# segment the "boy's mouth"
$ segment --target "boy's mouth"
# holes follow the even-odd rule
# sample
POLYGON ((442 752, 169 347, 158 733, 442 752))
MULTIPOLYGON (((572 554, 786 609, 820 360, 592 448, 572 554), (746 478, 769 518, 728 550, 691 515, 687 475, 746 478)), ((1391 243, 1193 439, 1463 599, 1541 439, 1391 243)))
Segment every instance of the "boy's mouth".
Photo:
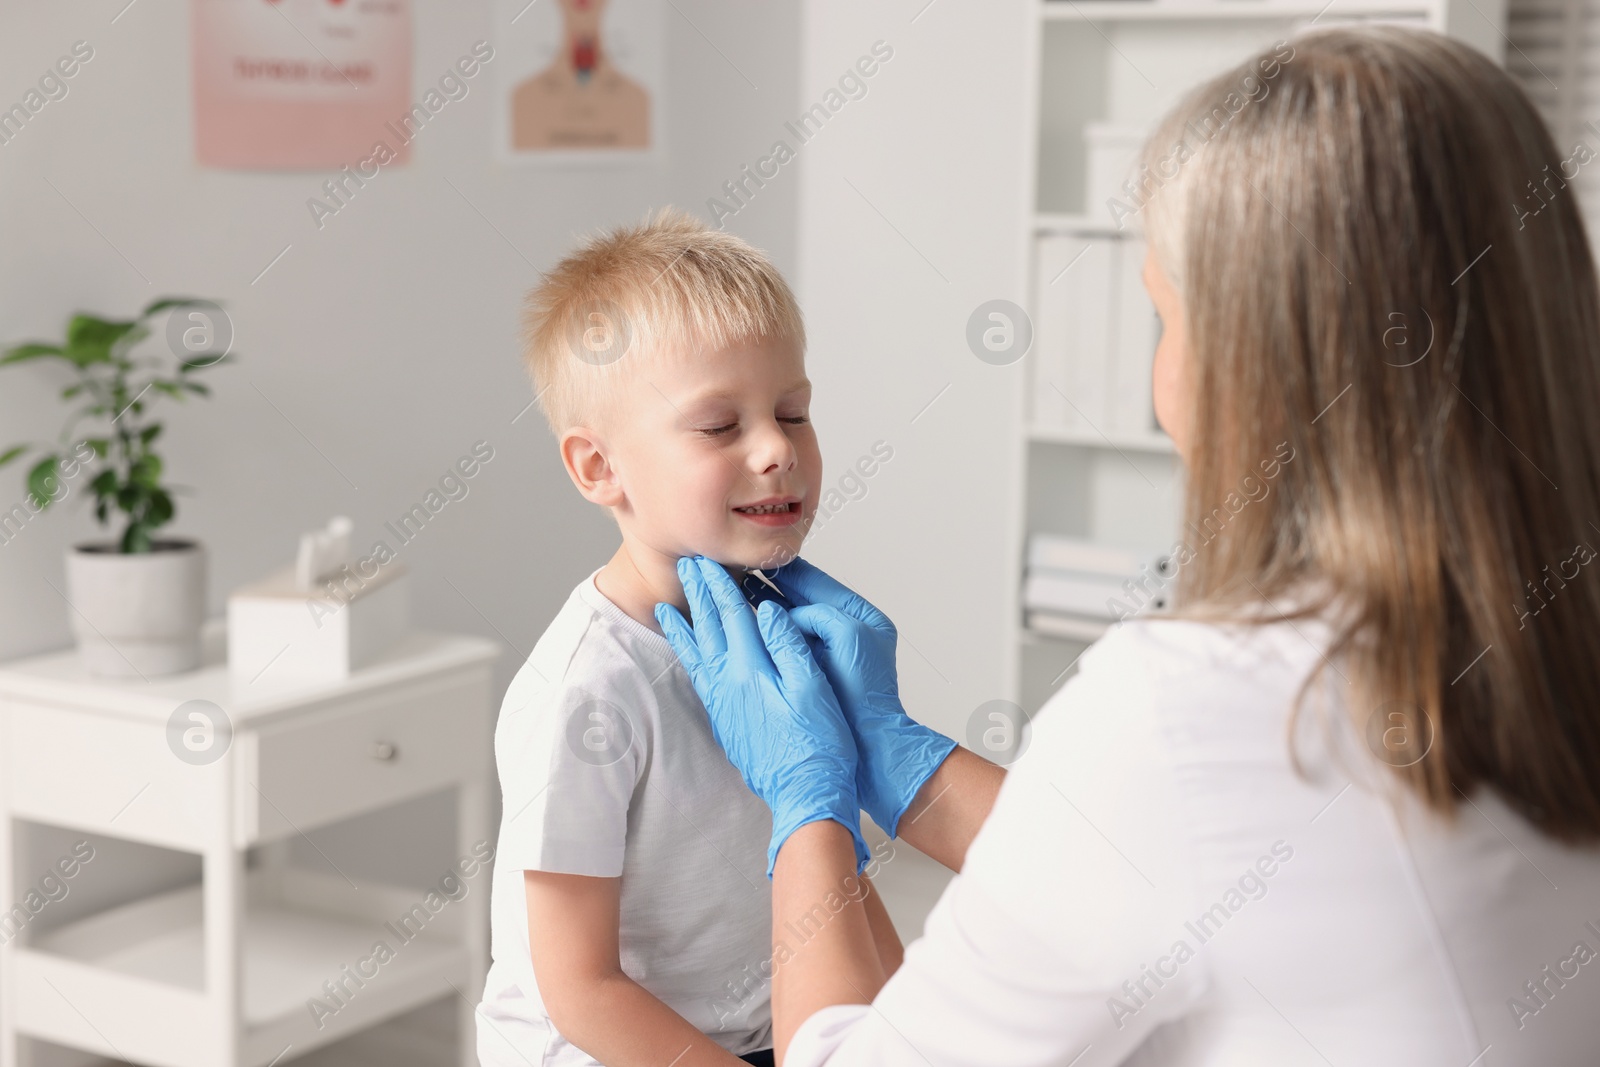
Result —
POLYGON ((736 513, 761 525, 774 526, 790 525, 798 521, 801 516, 802 504, 799 498, 773 498, 733 508, 736 513))

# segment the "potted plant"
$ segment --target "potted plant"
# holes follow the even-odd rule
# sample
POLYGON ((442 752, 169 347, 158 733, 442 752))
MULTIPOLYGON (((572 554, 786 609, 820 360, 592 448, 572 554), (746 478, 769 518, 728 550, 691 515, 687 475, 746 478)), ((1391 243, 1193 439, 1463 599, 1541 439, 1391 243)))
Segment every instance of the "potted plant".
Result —
MULTIPOLYGON (((72 626, 86 670, 100 676, 150 676, 192 670, 200 664, 199 633, 205 606, 205 555, 203 545, 193 539, 154 536, 177 514, 170 489, 163 484, 163 461, 153 449, 163 425, 146 417, 146 409, 161 394, 182 401, 190 394, 209 395, 208 387, 193 379, 197 372, 223 362, 231 345, 231 324, 216 303, 188 298, 166 298, 153 301, 133 320, 112 320, 81 313, 72 316, 63 343, 30 342, 0 353, 0 366, 42 359, 59 359, 71 367, 77 378, 60 392, 64 401, 81 398, 54 447, 21 444, 0 452, 0 467, 37 448, 42 452, 25 474, 26 502, 34 515, 69 496, 74 485, 85 483, 95 498, 95 514, 102 526, 110 527, 114 510, 125 518, 121 534, 114 540, 74 544, 65 553, 72 626), (187 308, 184 318, 172 313, 166 332, 177 366, 160 357, 134 354, 132 350, 149 335, 153 317, 187 308), (80 425, 90 421, 89 436, 80 436, 80 425)), ((20 505, 2 519, 16 522, 20 505)))

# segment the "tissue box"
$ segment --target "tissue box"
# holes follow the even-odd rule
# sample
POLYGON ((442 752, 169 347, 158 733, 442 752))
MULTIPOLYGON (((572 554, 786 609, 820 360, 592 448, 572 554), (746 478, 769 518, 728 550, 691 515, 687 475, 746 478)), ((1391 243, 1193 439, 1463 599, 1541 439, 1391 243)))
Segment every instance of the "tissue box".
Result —
POLYGON ((381 566, 373 578, 362 577, 347 566, 329 583, 312 592, 295 588, 293 565, 233 591, 227 600, 229 676, 236 691, 252 691, 339 681, 377 660, 409 627, 409 585, 403 563, 394 562, 381 566))

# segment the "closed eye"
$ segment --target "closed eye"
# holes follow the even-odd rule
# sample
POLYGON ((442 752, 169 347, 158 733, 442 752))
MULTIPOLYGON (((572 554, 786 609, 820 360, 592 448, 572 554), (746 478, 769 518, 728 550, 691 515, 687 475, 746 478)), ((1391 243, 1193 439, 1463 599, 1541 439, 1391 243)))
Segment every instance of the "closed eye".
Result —
MULTIPOLYGON (((739 427, 737 422, 718 427, 704 428, 697 428, 697 432, 706 437, 718 437, 726 434, 739 427)), ((778 421, 797 425, 806 423, 810 421, 808 416, 796 416, 794 417, 780 417, 778 421)))

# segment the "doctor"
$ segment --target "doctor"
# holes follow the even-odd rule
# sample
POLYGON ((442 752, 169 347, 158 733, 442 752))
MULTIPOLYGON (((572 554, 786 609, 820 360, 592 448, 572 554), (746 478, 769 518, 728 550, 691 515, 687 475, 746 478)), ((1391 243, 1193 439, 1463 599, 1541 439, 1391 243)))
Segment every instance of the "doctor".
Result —
POLYGON ((896 692, 894 626, 870 604, 798 558, 774 574, 789 603, 750 608, 722 567, 703 559, 679 561, 693 626, 666 604, 656 614, 703 698, 719 743, 773 812, 776 1056, 789 1067, 949 1067, 1113 1064, 1444 1067, 1593 1065, 1600 1040, 1600 566, 1600 307, 1594 263, 1573 190, 1544 181, 1564 160, 1524 93, 1477 51, 1429 33, 1386 27, 1322 31, 1260 56, 1192 92, 1149 141, 1145 282, 1165 325, 1154 368, 1155 408, 1189 473, 1176 616, 1125 621, 1083 655, 1079 671, 1035 718, 1030 747, 1007 774, 908 718, 896 692), (852 837, 860 813, 958 872, 892 976, 883 971, 859 903, 852 837))

